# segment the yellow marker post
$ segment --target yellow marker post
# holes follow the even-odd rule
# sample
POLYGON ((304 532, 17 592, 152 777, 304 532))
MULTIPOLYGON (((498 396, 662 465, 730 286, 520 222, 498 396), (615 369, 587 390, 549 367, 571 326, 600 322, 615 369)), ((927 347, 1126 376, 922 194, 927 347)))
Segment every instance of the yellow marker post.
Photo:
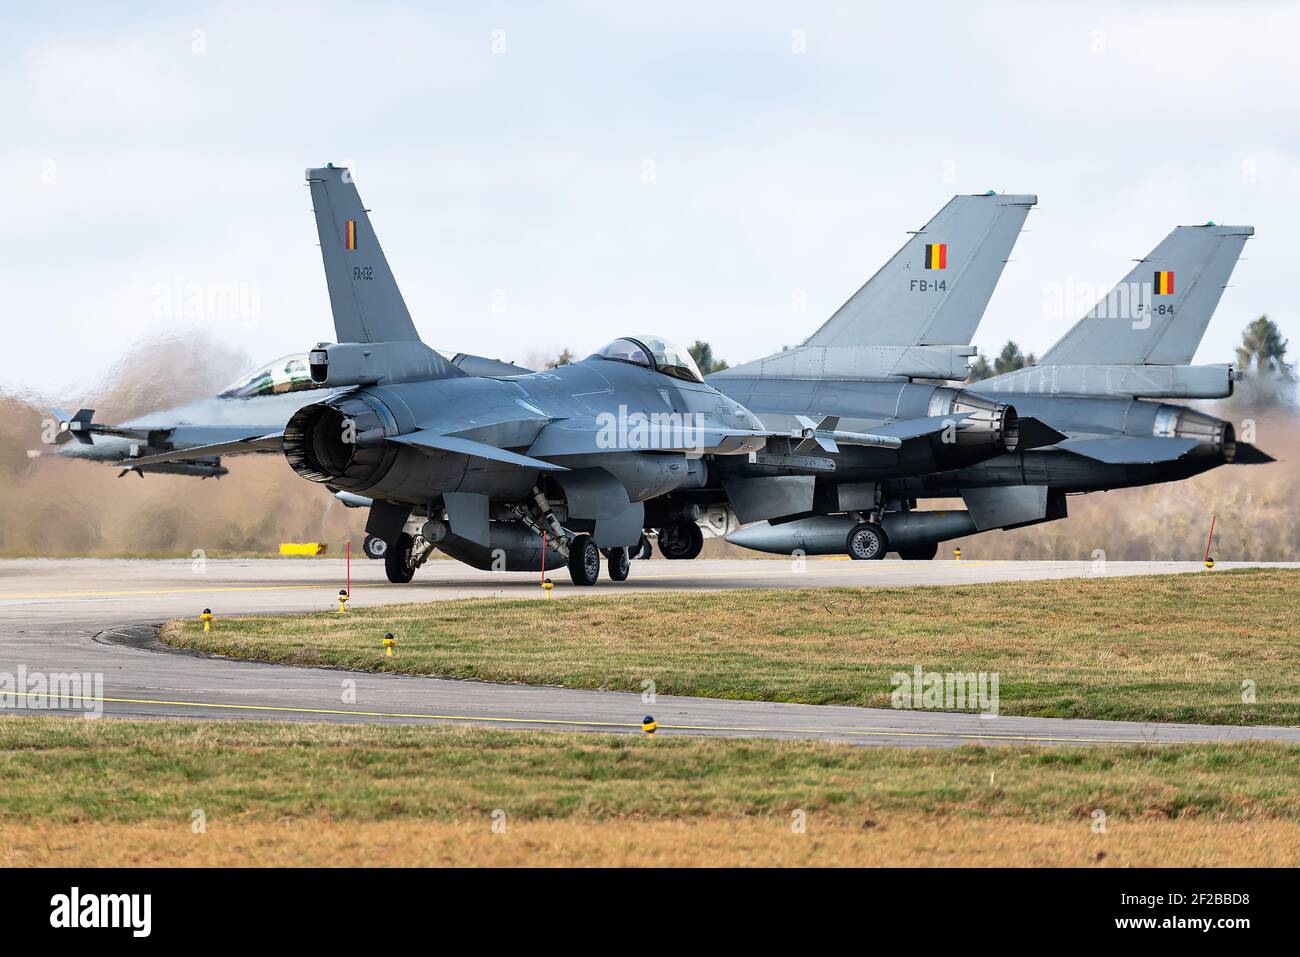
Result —
POLYGON ((210 632, 211 623, 214 619, 214 616, 209 608, 204 608, 199 618, 203 623, 203 632, 210 632))
POLYGON ((646 715, 643 719, 641 728, 642 727, 643 732, 649 735, 653 735, 657 728, 657 723, 653 717, 654 716, 646 715))
POLYGON ((954 556, 954 560, 961 560, 962 556, 962 551, 960 547, 956 547, 953 552, 954 556))
POLYGON ((385 634, 383 641, 383 644, 386 649, 386 655, 392 658, 394 654, 393 649, 395 645, 395 636, 390 632, 385 634))
POLYGON ((339 606, 338 611, 341 615, 346 612, 346 604, 350 597, 346 589, 339 589, 338 596, 339 606))

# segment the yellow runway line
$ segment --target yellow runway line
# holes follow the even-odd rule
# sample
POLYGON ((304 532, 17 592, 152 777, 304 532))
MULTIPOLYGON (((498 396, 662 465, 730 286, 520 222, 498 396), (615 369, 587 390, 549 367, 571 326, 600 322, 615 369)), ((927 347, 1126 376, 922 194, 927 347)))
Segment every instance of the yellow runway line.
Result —
MULTIPOLYGON (((418 719, 436 721, 486 722, 509 724, 641 729, 641 722, 610 722, 579 719, 562 719, 386 712, 263 705, 233 704, 157 699, 141 699, 93 696, 59 695, 62 700, 92 702, 171 706, 211 709, 363 717, 418 719)), ((683 731, 817 735, 846 735, 866 737, 885 737, 889 736, 941 738, 946 737, 983 741, 987 739, 1044 743, 1151 744, 1146 739, 1103 739, 1068 736, 1063 737, 972 733, 955 731, 912 731, 882 728, 861 729, 783 728, 733 726, 679 725, 659 723, 658 729, 683 731)), ((5 692, 16 696, 45 698, 51 695, 33 692, 5 692)))

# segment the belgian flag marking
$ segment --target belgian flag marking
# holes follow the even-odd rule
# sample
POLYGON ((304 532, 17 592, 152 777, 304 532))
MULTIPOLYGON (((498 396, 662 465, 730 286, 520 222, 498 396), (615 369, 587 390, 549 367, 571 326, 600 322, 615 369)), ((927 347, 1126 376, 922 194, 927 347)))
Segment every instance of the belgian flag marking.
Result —
POLYGON ((1175 292, 1174 275, 1174 271, 1155 271, 1154 292, 1159 295, 1171 295, 1175 292))
POLYGON ((925 245, 925 269, 930 270, 934 269, 941 270, 946 269, 947 261, 947 243, 937 243, 925 245))
POLYGON ((352 220, 347 220, 345 226, 345 247, 348 251, 357 249, 357 236, 356 221, 352 220))

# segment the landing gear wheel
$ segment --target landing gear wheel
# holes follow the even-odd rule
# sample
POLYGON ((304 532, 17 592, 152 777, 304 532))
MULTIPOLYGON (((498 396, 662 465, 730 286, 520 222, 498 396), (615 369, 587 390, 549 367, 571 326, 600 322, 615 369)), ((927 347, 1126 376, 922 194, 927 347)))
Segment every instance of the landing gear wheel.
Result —
POLYGON ((899 555, 902 560, 915 560, 919 561, 932 560, 937 556, 939 546, 937 542, 928 545, 918 546, 907 549, 899 549, 899 555))
POLYGON ((627 579, 630 571, 630 557, 628 548, 619 547, 610 549, 607 554, 607 571, 610 579, 617 582, 622 582, 627 579))
POLYGON ((849 532, 846 541, 846 550, 853 560, 878 560, 883 559, 888 550, 887 537, 881 525, 865 522, 857 525, 849 532))
POLYGON ((594 585, 598 579, 600 563, 600 552, 591 536, 584 533, 575 536, 569 544, 568 568, 574 585, 587 586, 594 585))
POLYGON ((384 539, 369 534, 364 538, 363 551, 368 558, 375 560, 383 560, 388 547, 384 539))
POLYGON ((692 522, 681 522, 660 528, 658 537, 659 549, 664 558, 675 560, 688 560, 696 558, 701 552, 703 545, 703 534, 698 525, 692 522))
POLYGON ((402 533, 393 545, 385 549, 383 557, 386 573, 389 581, 393 583, 408 583, 412 580, 415 568, 412 559, 412 551, 414 544, 414 539, 410 534, 402 533))
POLYGON ((652 547, 648 538, 644 535, 642 535, 636 549, 632 551, 630 557, 637 560, 643 560, 650 559, 653 554, 652 547))

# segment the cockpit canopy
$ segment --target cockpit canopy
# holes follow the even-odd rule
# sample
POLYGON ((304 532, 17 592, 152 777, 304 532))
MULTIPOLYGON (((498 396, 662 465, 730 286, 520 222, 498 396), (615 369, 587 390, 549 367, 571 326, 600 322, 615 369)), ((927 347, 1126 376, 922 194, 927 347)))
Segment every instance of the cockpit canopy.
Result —
POLYGON ((243 376, 218 395, 219 399, 246 398, 287 393, 319 388, 318 384, 312 381, 307 353, 281 357, 262 367, 243 376))
POLYGON ((656 336, 637 336, 616 339, 595 353, 591 358, 600 358, 645 366, 666 375, 687 381, 702 383, 703 378, 696 363, 687 350, 676 344, 656 336))

